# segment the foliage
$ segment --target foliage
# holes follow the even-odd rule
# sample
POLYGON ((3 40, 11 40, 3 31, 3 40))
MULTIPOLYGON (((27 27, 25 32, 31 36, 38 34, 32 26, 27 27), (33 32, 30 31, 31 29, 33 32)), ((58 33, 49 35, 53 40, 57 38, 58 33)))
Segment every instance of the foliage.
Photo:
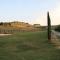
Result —
POLYGON ((56 31, 60 32, 60 25, 59 25, 55 28, 55 32, 56 31))
POLYGON ((48 26, 48 39, 50 43, 51 37, 51 23, 50 19, 49 12, 47 14, 48 26))

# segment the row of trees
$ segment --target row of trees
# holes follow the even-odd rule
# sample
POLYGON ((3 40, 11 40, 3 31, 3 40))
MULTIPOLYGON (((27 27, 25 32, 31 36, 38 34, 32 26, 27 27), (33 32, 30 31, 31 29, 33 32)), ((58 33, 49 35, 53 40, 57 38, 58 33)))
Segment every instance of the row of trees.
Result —
POLYGON ((5 23, 1 22, 0 24, 1 26, 5 25, 3 26, 9 26, 7 25, 11 26, 11 23, 5 23))

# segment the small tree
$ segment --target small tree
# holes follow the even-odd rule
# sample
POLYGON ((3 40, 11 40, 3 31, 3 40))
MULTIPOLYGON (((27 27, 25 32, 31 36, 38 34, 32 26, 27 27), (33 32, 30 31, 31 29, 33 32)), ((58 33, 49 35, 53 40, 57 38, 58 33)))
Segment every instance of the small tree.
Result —
POLYGON ((51 38, 51 23, 49 15, 49 12, 47 12, 47 18, 48 30, 48 39, 50 42, 51 38))

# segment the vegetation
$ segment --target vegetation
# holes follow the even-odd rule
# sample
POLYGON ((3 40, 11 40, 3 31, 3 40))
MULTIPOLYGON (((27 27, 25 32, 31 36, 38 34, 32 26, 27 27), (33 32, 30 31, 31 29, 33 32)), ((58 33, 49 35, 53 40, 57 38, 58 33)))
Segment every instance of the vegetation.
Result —
POLYGON ((55 32, 56 31, 60 32, 60 25, 59 25, 55 28, 55 32))
POLYGON ((51 23, 49 15, 49 11, 47 14, 48 26, 48 39, 50 43, 51 37, 51 23))
POLYGON ((46 31, 42 31, 40 32, 27 32, 21 33, 23 32, 12 34, 14 35, 8 36, 0 36, 0 60, 60 60, 60 50, 56 49, 53 45, 48 43, 47 38, 47 32, 46 31))

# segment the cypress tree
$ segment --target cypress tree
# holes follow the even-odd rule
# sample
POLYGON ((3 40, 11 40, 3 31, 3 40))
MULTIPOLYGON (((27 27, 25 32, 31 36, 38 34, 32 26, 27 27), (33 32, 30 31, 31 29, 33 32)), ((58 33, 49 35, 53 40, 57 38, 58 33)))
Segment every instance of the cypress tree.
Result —
POLYGON ((48 30, 48 41, 52 40, 51 39, 51 23, 50 19, 49 12, 47 12, 47 18, 48 30))

